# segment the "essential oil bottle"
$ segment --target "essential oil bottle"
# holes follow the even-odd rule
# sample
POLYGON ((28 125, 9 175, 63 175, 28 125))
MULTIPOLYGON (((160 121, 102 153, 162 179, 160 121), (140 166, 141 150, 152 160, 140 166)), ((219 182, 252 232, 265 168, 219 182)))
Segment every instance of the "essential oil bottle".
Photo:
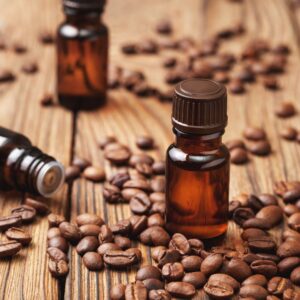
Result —
POLYGON ((105 4, 105 0, 63 0, 63 4, 66 20, 59 26, 57 34, 57 85, 58 97, 60 104, 72 110, 89 110, 94 109, 104 104, 106 100, 107 80, 108 50, 108 30, 101 20, 101 15, 103 12, 105 4))
POLYGON ((64 181, 64 167, 52 157, 45 154, 40 150, 32 145, 28 138, 20 134, 1 127, 0 128, 0 190, 15 190, 29 193, 33 195, 48 197, 55 193, 62 185, 64 181))
POLYGON ((227 229, 228 215, 229 175, 229 164, 230 158, 228 149, 222 142, 222 136, 227 123, 227 95, 226 88, 221 84, 211 80, 197 79, 188 79, 176 85, 173 100, 173 109, 172 116, 173 130, 176 137, 175 143, 170 146, 167 151, 166 195, 167 207, 166 217, 167 227, 171 232, 180 232, 189 237, 195 237, 207 239, 219 236, 225 233, 227 229))

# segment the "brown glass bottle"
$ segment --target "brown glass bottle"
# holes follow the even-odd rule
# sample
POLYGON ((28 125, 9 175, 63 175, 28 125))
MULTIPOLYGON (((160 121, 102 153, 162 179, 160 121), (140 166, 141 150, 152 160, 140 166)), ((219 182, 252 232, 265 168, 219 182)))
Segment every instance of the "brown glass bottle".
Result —
POLYGON ((66 21, 59 26, 57 36, 57 83, 58 97, 60 104, 72 110, 85 110, 94 109, 104 104, 106 100, 107 78, 108 50, 108 29, 101 21, 100 16, 104 8, 105 0, 64 0, 63 2, 66 21))
POLYGON ((64 181, 64 167, 52 157, 45 154, 40 150, 32 145, 28 138, 23 135, 13 132, 0 126, 0 190, 15 190, 41 196, 49 197, 61 187, 64 181))
POLYGON ((172 114, 173 130, 176 136, 176 140, 167 151, 166 195, 167 207, 166 217, 167 227, 171 232, 180 232, 189 237, 195 237, 207 239, 219 236, 225 233, 227 229, 228 215, 229 171, 229 151, 222 143, 222 137, 227 121, 227 96, 225 86, 211 80, 189 79, 178 84, 175 89, 172 114))

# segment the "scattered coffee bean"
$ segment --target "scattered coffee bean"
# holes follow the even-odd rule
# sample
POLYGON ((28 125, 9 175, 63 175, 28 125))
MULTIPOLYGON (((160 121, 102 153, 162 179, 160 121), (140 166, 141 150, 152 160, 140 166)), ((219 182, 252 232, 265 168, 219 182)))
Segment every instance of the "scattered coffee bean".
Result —
POLYGON ((151 290, 149 293, 149 300, 171 300, 171 296, 167 291, 162 289, 163 290, 151 290))
POLYGON ((46 45, 53 44, 55 40, 55 39, 52 33, 45 31, 46 32, 42 32, 39 36, 39 40, 42 44, 46 45))
POLYGON ((16 254, 21 250, 22 246, 22 245, 20 242, 16 241, 1 241, 0 244, 0 258, 3 258, 10 257, 16 254))
POLYGON ((110 228, 105 224, 101 226, 99 235, 98 236, 98 237, 100 244, 109 243, 113 241, 113 234, 110 228))
POLYGON ((246 150, 242 148, 236 148, 230 151, 231 162, 235 164, 243 164, 247 162, 248 160, 248 155, 246 150))
POLYGON ((53 237, 48 240, 48 247, 52 247, 57 248, 64 252, 65 253, 67 253, 69 248, 69 245, 67 241, 64 237, 58 236, 54 237, 53 237))
POLYGON ((85 253, 94 251, 98 248, 99 244, 99 243, 98 239, 94 236, 86 236, 80 240, 76 247, 76 250, 79 255, 84 255, 85 253))
POLYGON ((73 181, 78 178, 79 178, 81 171, 79 167, 77 166, 68 166, 67 168, 66 166, 65 173, 65 180, 68 184, 69 183, 73 181))
MULTIPOLYGON (((194 255, 190 255, 192 256, 185 256, 182 260, 181 262, 183 266, 185 271, 188 272, 199 271, 203 260, 202 259, 201 257, 194 255)), ((206 274, 208 274, 208 270, 209 268, 217 267, 218 262, 216 258, 213 263, 208 261, 208 258, 206 258, 206 262, 202 270, 202 268, 201 267, 201 271, 206 274), (214 263, 215 265, 212 267, 210 266, 214 263)))
POLYGON ((183 235, 179 233, 175 233, 172 237, 172 238, 169 244, 169 248, 177 250, 181 255, 186 255, 190 253, 191 251, 191 247, 189 242, 184 235, 183 235))
POLYGON ((64 260, 57 260, 49 259, 48 265, 49 269, 49 270, 54 277, 63 277, 67 275, 69 271, 69 268, 67 262, 64 260))
POLYGON ((42 215, 46 214, 50 211, 48 205, 45 203, 41 201, 40 201, 30 198, 27 197, 24 202, 25 205, 33 207, 37 212, 38 213, 42 215))
POLYGON ((156 29, 157 33, 167 35, 172 33, 172 26, 170 22, 171 21, 165 20, 161 20, 158 24, 157 22, 156 29))
POLYGON ((5 233, 6 237, 11 240, 14 240, 20 243, 24 246, 28 245, 31 242, 32 238, 29 233, 24 230, 20 228, 14 227, 10 227, 5 233))
POLYGON ((154 145, 154 141, 152 137, 148 136, 140 136, 138 137, 137 137, 136 141, 136 145, 141 149, 145 150, 152 149, 154 145))
POLYGON ((295 213, 289 217, 288 222, 288 226, 292 229, 298 232, 300 232, 300 212, 296 212, 298 213, 295 213))
POLYGON ((100 226, 104 224, 104 222, 102 218, 97 215, 88 213, 84 213, 79 215, 76 217, 76 222, 78 226, 87 225, 96 225, 100 226))
POLYGON ((180 298, 191 298, 195 295, 196 291, 195 287, 191 284, 186 282, 170 282, 172 283, 168 283, 165 288, 173 297, 180 298))
POLYGON ((281 222, 283 218, 283 214, 282 210, 279 206, 275 205, 270 205, 261 209, 256 215, 257 218, 260 218, 268 221, 272 227, 277 225, 281 222))
POLYGON ((168 249, 164 250, 160 250, 158 253, 157 257, 158 267, 162 268, 165 264, 170 263, 176 262, 179 261, 180 257, 180 253, 176 250, 168 249))
POLYGON ((10 215, 12 216, 0 217, 0 231, 4 231, 10 228, 11 227, 17 226, 21 225, 22 221, 22 220, 21 216, 17 215, 10 215))
POLYGON ((128 162, 131 155, 131 153, 128 148, 120 144, 114 143, 110 143, 105 147, 104 152, 105 158, 111 162, 112 163, 118 165, 122 165, 127 163, 128 162))
POLYGON ((110 290, 110 299, 113 300, 125 300, 125 285, 121 284, 116 284, 118 285, 114 285, 110 290))
POLYGON ((251 263, 251 269, 254 273, 261 274, 268 278, 270 278, 276 275, 277 273, 277 266, 275 262, 268 260, 257 260, 251 263))
POLYGON ((16 78, 15 76, 11 71, 7 70, 0 70, 0 83, 5 83, 14 81, 16 78))
POLYGON ((88 180, 95 182, 100 182, 104 181, 106 176, 105 173, 104 169, 100 167, 88 166, 90 167, 85 168, 83 172, 83 176, 88 180))
POLYGON ((58 248, 52 247, 48 247, 47 252, 50 258, 50 259, 58 261, 61 260, 66 260, 64 261, 68 262, 68 258, 66 254, 67 253, 65 253, 58 248))
POLYGON ((103 256, 107 251, 116 250, 121 250, 121 248, 115 243, 105 243, 103 244, 102 244, 98 247, 97 252, 101 255, 103 256))
POLYGON ((75 243, 79 241, 81 237, 81 233, 78 227, 74 224, 67 222, 62 222, 61 224, 60 222, 59 228, 63 237, 67 239, 69 241, 73 243, 75 243))
POLYGON ((91 271, 98 271, 102 269, 103 267, 103 260, 101 255, 96 252, 86 252, 83 256, 83 262, 86 267, 91 271))
POLYGON ((268 295, 268 293, 266 289, 259 285, 245 285, 241 287, 239 295, 243 298, 249 297, 253 297, 254 299, 261 300, 265 300, 268 295))
POLYGON ((275 90, 279 89, 279 85, 277 79, 275 77, 271 76, 265 76, 263 79, 263 83, 265 87, 266 88, 270 90, 275 90))
POLYGON ((133 265, 137 263, 139 260, 136 254, 132 252, 131 253, 126 251, 118 250, 109 250, 104 254, 103 258, 106 265, 113 268, 120 269, 128 267, 133 265))
POLYGON ((291 271, 297 267, 300 266, 300 258, 298 257, 286 257, 279 262, 277 266, 278 266, 278 273, 284 276, 290 275, 291 271))
POLYGON ((267 285, 268 281, 266 277, 264 275, 260 274, 254 274, 256 275, 252 275, 246 279, 242 282, 242 286, 249 285, 258 285, 264 287, 267 285))
POLYGON ((157 161, 153 163, 152 168, 153 171, 155 175, 164 175, 165 173, 165 162, 163 161, 157 161))
POLYGON ((278 117, 283 118, 287 118, 292 116, 295 115, 296 111, 295 106, 290 102, 280 102, 275 108, 275 113, 278 117))
POLYGON ((271 147, 270 143, 266 140, 262 140, 260 141, 252 142, 248 142, 246 146, 248 151, 255 155, 261 156, 265 156, 271 153, 271 147))
POLYGON ((140 235, 140 240, 143 244, 147 245, 162 246, 166 246, 169 244, 170 238, 169 234, 161 227, 159 226, 152 226, 143 231, 140 235))
POLYGON ((33 62, 29 62, 25 64, 22 67, 22 71, 27 74, 33 74, 37 72, 38 71, 38 67, 37 63, 33 62))
POLYGON ((26 205, 22 205, 20 206, 15 208, 11 210, 12 215, 20 216, 22 220, 22 222, 27 223, 31 222, 35 219, 36 215, 36 209, 30 206, 26 205))
POLYGON ((230 284, 217 280, 210 280, 205 284, 204 289, 205 293, 210 297, 213 299, 230 299, 234 295, 234 291, 230 284))
POLYGON ((147 290, 145 286, 142 282, 138 281, 135 283, 133 283, 127 284, 125 291, 125 299, 128 300, 147 300, 147 290))
POLYGON ((49 229, 47 233, 47 238, 48 240, 55 237, 61 236, 61 232, 60 232, 59 228, 55 227, 53 227, 49 229))
POLYGON ((300 294, 299 292, 292 289, 288 289, 284 292, 283 296, 283 300, 299 300, 300 298, 300 294))
POLYGON ((201 273, 202 271, 205 275, 209 275, 218 271, 221 267, 223 262, 223 258, 222 255, 218 254, 211 254, 205 258, 202 262, 200 267, 201 273))
POLYGON ((115 235, 114 238, 114 242, 120 249, 125 250, 131 247, 131 240, 129 238, 119 235, 115 235))
POLYGON ((284 291, 290 288, 293 288, 292 282, 289 280, 285 278, 281 277, 274 277, 269 281, 267 289, 268 289, 269 294, 270 293, 273 295, 279 296, 283 295, 284 291))
POLYGON ((250 268, 247 263, 246 263, 242 260, 238 258, 232 258, 228 263, 228 264, 226 268, 226 274, 230 275, 238 281, 241 282, 252 275, 252 272, 250 268))
POLYGON ((150 265, 146 265, 148 266, 144 266, 138 270, 136 276, 136 280, 143 281, 147 279, 153 278, 156 279, 160 280, 161 278, 161 272, 157 267, 150 265))
POLYGON ((209 277, 209 281, 217 281, 224 282, 228 284, 232 287, 235 292, 239 290, 240 286, 240 283, 232 277, 226 274, 221 273, 217 273, 215 274, 214 274, 209 277))
POLYGON ((15 53, 20 54, 26 53, 27 51, 27 47, 24 45, 20 43, 15 43, 13 46, 13 51, 14 49, 15 53))
POLYGON ((103 190, 103 196, 105 200, 109 203, 117 203, 121 201, 121 193, 120 189, 116 186, 108 183, 105 183, 103 190))
POLYGON ((277 250, 277 255, 282 258, 294 256, 300 256, 300 241, 294 240, 288 240, 279 245, 279 246, 277 250))
POLYGON ((228 87, 229 91, 233 94, 241 94, 245 92, 245 88, 243 82, 241 80, 237 79, 233 79, 229 81, 228 87))
POLYGON ((151 202, 147 194, 143 192, 141 192, 132 197, 130 201, 130 208, 133 213, 141 215, 142 214, 147 214, 149 211, 151 207, 151 202))
POLYGON ((238 208, 234 210, 233 215, 233 219, 238 225, 242 226, 245 221, 254 217, 255 216, 253 210, 249 208, 238 208))
POLYGON ((265 131, 261 128, 257 127, 248 127, 244 130, 243 134, 246 139, 256 141, 260 140, 264 140, 266 139, 266 135, 265 131))
POLYGON ((298 268, 295 268, 292 272, 290 276, 291 281, 295 284, 299 286, 300 284, 300 267, 296 267, 298 268))
POLYGON ((138 52, 137 45, 134 43, 128 42, 125 44, 123 44, 121 49, 124 54, 129 54, 127 55, 136 54, 138 52))
POLYGON ((288 140, 295 140, 297 136, 297 132, 298 133, 296 129, 292 127, 284 127, 280 132, 280 136, 285 139, 288 140))
POLYGON ((65 217, 60 215, 57 215, 52 213, 48 215, 48 219, 49 227, 58 227, 61 223, 65 221, 65 217))

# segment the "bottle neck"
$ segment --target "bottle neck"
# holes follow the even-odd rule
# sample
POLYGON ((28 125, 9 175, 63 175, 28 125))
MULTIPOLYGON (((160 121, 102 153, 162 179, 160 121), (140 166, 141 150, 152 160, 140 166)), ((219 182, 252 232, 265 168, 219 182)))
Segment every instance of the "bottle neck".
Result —
POLYGON ((34 195, 39 195, 47 197, 51 196, 54 193, 60 188, 64 180, 64 170, 61 164, 51 157, 45 154, 35 147, 30 147, 26 148, 16 148, 12 150, 7 159, 6 164, 6 179, 8 184, 15 189, 20 191, 27 192, 34 195))
POLYGON ((94 25, 98 25, 101 21, 101 13, 97 11, 83 11, 85 12, 75 10, 65 9, 66 21, 67 23, 79 26, 94 25))
POLYGON ((224 131, 204 135, 184 133, 180 131, 175 128, 173 128, 176 138, 175 143, 176 147, 180 149, 186 153, 192 153, 194 154, 206 152, 212 152, 219 149, 219 148, 222 144, 222 136, 224 133, 224 131))

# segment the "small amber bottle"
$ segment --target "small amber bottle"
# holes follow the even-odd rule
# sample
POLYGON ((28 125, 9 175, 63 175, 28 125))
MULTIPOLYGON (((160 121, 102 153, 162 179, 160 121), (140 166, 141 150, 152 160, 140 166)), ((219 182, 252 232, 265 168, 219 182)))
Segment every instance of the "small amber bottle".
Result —
POLYGON ((173 101, 173 111, 172 116, 173 130, 176 136, 176 142, 169 147, 167 151, 166 196, 167 205, 166 220, 168 229, 172 232, 180 232, 189 237, 196 237, 206 239, 216 237, 225 233, 227 229, 228 215, 229 171, 229 164, 230 158, 228 149, 222 143, 222 136, 227 123, 227 95, 226 88, 221 84, 211 80, 197 79, 188 79, 176 85, 173 101))
POLYGON ((27 137, 4 128, 0 126, 0 190, 15 190, 41 196, 48 197, 55 193, 62 185, 64 181, 64 169, 62 165, 53 158, 45 154, 37 148, 33 146, 27 137))
POLYGON ((106 100, 107 78, 108 50, 108 29, 101 21, 100 15, 102 14, 106 0, 64 0, 63 3, 66 20, 62 23, 58 29, 57 38, 57 83, 58 97, 60 104, 72 110, 85 110, 94 109, 104 104, 106 100))

